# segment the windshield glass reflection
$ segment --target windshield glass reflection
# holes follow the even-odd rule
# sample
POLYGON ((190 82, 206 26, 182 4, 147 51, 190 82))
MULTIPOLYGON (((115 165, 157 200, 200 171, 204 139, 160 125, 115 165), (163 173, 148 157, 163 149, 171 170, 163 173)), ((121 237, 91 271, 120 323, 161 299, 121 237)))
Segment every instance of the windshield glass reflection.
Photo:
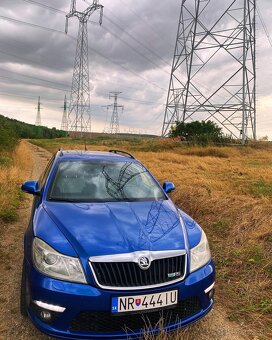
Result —
POLYGON ((73 161, 64 161, 59 164, 49 195, 49 199, 57 201, 84 202, 101 202, 124 201, 165 200, 166 196, 145 168, 140 163, 132 162, 117 162, 73 161))

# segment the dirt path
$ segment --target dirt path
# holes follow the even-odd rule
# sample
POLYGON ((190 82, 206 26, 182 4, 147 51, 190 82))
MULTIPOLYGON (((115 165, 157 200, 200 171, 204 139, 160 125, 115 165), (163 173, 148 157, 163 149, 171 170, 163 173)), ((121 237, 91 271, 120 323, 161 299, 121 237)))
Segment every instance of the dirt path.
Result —
MULTIPOLYGON (((3 255, 1 251, 0 266, 0 339, 49 339, 41 334, 29 321, 21 317, 19 310, 20 278, 21 280, 21 268, 23 256, 23 235, 28 223, 31 210, 32 198, 30 195, 26 195, 26 199, 22 203, 20 207, 18 222, 11 224, 1 224, 1 230, 0 249, 4 249, 3 255)), ((28 172, 21 175, 25 180, 38 179, 51 156, 50 153, 24 141, 21 143, 26 143, 31 152, 33 161, 33 165, 28 172)))
MULTIPOLYGON (((21 339, 28 340, 48 340, 49 338, 41 334, 31 323, 28 319, 22 318, 19 312, 19 298, 20 284, 21 268, 23 249, 23 237, 24 231, 28 224, 31 207, 32 199, 29 195, 22 203, 20 209, 18 222, 6 225, 0 222, 1 231, 0 248, 0 339, 9 340, 21 339)), ((184 330, 180 334, 179 339, 190 340, 218 340, 230 340, 259 339, 251 335, 246 335, 244 327, 228 320, 226 313, 216 304, 214 309, 208 316, 198 323, 184 330)), ((26 173, 21 175, 26 179, 37 179, 45 167, 51 155, 48 151, 23 141, 31 151, 33 162, 32 168, 26 173)))

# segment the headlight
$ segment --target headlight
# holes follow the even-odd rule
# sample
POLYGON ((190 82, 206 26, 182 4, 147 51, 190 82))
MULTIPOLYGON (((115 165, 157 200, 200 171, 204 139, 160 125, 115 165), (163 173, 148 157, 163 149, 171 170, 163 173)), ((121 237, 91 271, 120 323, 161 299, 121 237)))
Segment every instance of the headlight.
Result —
POLYGON ((211 258, 211 255, 209 246, 207 238, 203 230, 202 229, 202 234, 201 239, 199 243, 196 247, 192 248, 190 252, 190 272, 192 272, 198 269, 208 263, 211 258))
POLYGON ((38 238, 34 238, 33 245, 33 257, 34 263, 37 269, 42 273, 48 276, 67 281, 86 283, 86 281, 81 264, 78 258, 70 257, 59 253, 42 240, 38 238))

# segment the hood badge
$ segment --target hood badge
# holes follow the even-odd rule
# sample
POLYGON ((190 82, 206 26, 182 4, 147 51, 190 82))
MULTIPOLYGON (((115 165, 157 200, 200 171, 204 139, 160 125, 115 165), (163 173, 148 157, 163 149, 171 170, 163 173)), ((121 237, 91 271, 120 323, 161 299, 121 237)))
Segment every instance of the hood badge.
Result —
POLYGON ((151 262, 149 258, 145 256, 141 256, 140 258, 139 256, 138 263, 139 267, 143 270, 146 270, 150 268, 151 264, 151 262))

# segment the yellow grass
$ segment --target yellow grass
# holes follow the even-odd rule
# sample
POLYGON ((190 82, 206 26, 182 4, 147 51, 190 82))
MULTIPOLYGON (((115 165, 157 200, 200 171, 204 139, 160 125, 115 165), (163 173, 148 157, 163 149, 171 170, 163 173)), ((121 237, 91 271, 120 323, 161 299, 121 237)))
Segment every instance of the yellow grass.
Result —
POLYGON ((8 154, 5 154, 5 159, 11 160, 0 166, 0 218, 6 222, 11 222, 15 220, 17 216, 17 211, 20 201, 22 194, 20 190, 20 186, 23 178, 25 174, 31 166, 32 159, 29 150, 23 142, 18 145, 14 151, 8 154))
POLYGON ((272 184, 272 157, 270 153, 262 150, 228 150, 230 157, 224 158, 185 156, 177 153, 149 154, 140 153, 137 155, 162 182, 166 180, 174 180, 177 190, 172 196, 175 203, 197 220, 201 224, 208 234, 217 268, 217 295, 219 300, 228 307, 231 319, 238 319, 242 316, 247 318, 258 327, 266 326, 271 328, 272 298, 272 202, 272 193, 268 190, 251 190, 252 184, 262 180, 268 186, 272 184))

